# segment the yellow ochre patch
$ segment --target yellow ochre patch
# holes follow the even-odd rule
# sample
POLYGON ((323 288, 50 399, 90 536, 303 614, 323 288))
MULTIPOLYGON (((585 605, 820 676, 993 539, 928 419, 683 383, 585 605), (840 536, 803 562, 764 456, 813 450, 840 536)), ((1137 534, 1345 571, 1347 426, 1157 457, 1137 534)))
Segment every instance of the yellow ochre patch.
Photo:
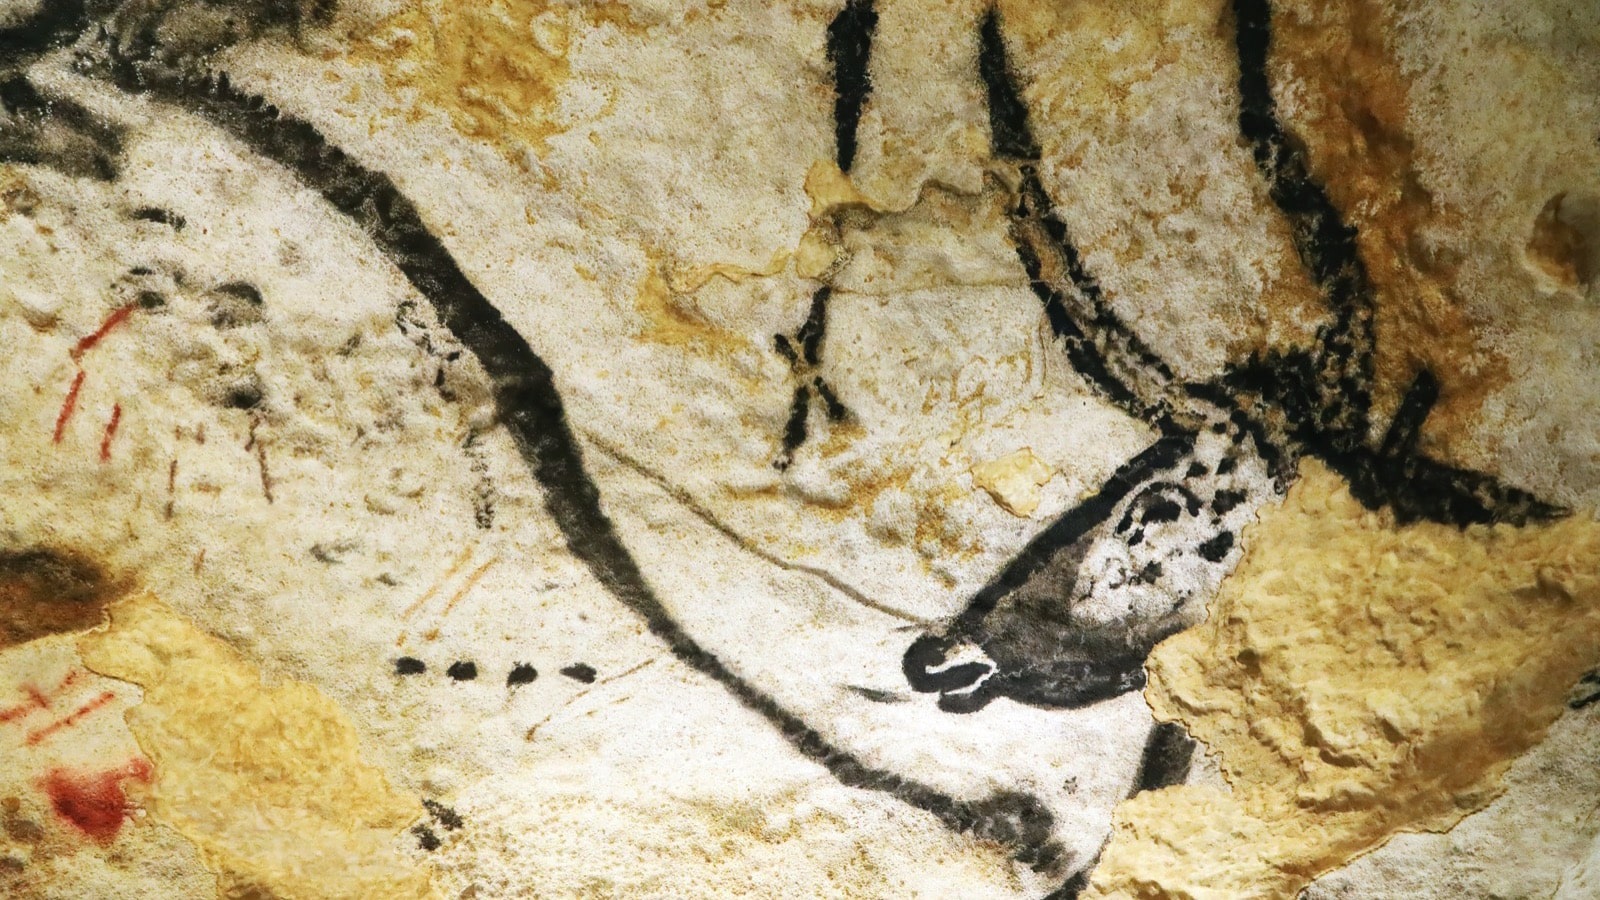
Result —
POLYGON ((414 91, 421 105, 446 112, 459 132, 494 144, 513 160, 521 160, 523 148, 541 149, 548 138, 565 130, 556 109, 560 89, 572 74, 567 55, 578 32, 605 22, 627 25, 626 7, 619 3, 562 4, 539 0, 492 0, 488 2, 429 1, 409 5, 375 23, 359 25, 350 33, 349 59, 377 64, 390 87, 414 91))
POLYGON ((199 847, 225 896, 317 898, 422 898, 434 896, 426 870, 403 858, 396 848, 396 834, 422 813, 419 803, 398 793, 379 770, 361 759, 356 733, 335 704, 310 685, 293 681, 266 687, 255 670, 223 642, 199 630, 154 597, 144 593, 112 607, 110 630, 86 634, 77 644, 87 666, 103 675, 139 684, 144 700, 125 715, 139 745, 154 763, 157 777, 145 805, 154 821, 171 826, 199 847))
POLYGON ((1215 600, 1206 623, 1162 643, 1151 657, 1148 698, 1158 718, 1180 722, 1218 756, 1232 793, 1205 786, 1182 786, 1140 795, 1120 807, 1089 897, 1293 898, 1314 877, 1382 844, 1399 831, 1445 830, 1492 799, 1513 759, 1536 744, 1565 708, 1565 697, 1577 678, 1600 662, 1600 526, 1583 516, 1541 526, 1456 528, 1429 523, 1398 527, 1388 513, 1368 511, 1350 496, 1343 482, 1318 463, 1308 462, 1282 507, 1268 510, 1246 535, 1247 556, 1215 600))

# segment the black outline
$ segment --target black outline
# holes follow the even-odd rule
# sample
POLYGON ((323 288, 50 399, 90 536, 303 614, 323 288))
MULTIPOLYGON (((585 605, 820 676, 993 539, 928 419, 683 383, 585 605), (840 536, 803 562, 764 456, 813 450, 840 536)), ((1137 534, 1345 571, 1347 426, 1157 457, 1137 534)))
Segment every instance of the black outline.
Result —
MULTIPOLYGON (((1486 475, 1428 459, 1417 452, 1421 428, 1439 393, 1433 374, 1420 371, 1376 450, 1369 435, 1375 337, 1370 286, 1350 227, 1309 173, 1302 151, 1278 121, 1265 66, 1272 41, 1269 0, 1233 0, 1240 68, 1240 127, 1276 205, 1289 221, 1297 251, 1334 315, 1317 333, 1316 349, 1255 359, 1208 385, 1175 385, 1171 370, 1107 306, 1043 188, 1036 165, 1041 155, 1005 56, 999 18, 992 9, 980 25, 979 72, 988 93, 994 154, 1021 163, 1022 184, 1012 230, 1043 229, 1059 258, 1045 260, 1019 235, 1017 252, 1074 367, 1114 404, 1156 425, 1162 435, 1091 498, 1053 523, 979 593, 955 624, 974 624, 1054 554, 1093 529, 1142 478, 1174 464, 1173 449, 1194 442, 1198 423, 1176 408, 1186 399, 1226 408, 1240 439, 1251 438, 1281 476, 1301 452, 1323 458, 1351 483, 1352 491, 1369 508, 1390 507, 1401 522, 1419 519, 1457 524, 1554 518, 1566 512, 1486 475), (1239 394, 1280 409, 1284 422, 1277 427, 1241 409, 1239 394), (1052 285, 1052 266, 1064 272, 1071 293, 1052 285)), ((387 175, 361 167, 309 125, 231 87, 226 76, 198 76, 123 55, 105 31, 113 79, 130 92, 155 96, 185 106, 292 172, 358 225, 432 304, 441 323, 478 357, 491 382, 497 408, 573 552, 608 590, 637 612, 674 653, 770 721, 800 752, 821 763, 843 784, 886 792, 933 813, 955 829, 1009 844, 1019 860, 1045 871, 1061 865, 1061 847, 1050 838, 1051 816, 1033 797, 1003 792, 980 802, 957 801, 916 782, 861 764, 737 675, 685 633, 660 604, 606 516, 566 420, 552 372, 490 302, 479 293, 387 175)), ((870 44, 877 17, 870 0, 851 0, 827 30, 836 86, 836 139, 840 168, 848 171, 854 159, 859 116, 870 91, 870 44)), ((14 68, 69 41, 89 24, 87 0, 51 0, 31 20, 0 30, 0 57, 14 68)), ((118 135, 70 103, 44 101, 25 80, 7 80, 8 104, 27 113, 47 111, 107 142, 111 151, 87 175, 112 178, 118 135)), ((1182 778, 1192 748, 1158 726, 1149 737, 1135 788, 1143 789, 1182 778)), ((1086 883, 1085 869, 1050 896, 1074 897, 1086 883)), ((801 329, 805 363, 817 365, 818 341, 801 329)), ((983 683, 1003 685, 1004 672, 983 683)), ((838 400, 823 394, 832 415, 838 400)))
MULTIPOLYGON (((1352 229, 1310 175, 1302 152, 1278 123, 1265 68, 1270 39, 1270 9, 1264 0, 1235 0, 1241 70, 1240 127, 1277 206, 1289 221, 1298 253, 1333 313, 1318 331, 1314 350, 1258 357, 1210 382, 1179 383, 1172 370, 1110 309, 1044 188, 1037 167, 1039 150, 1008 58, 997 13, 991 8, 979 30, 979 71, 990 99, 991 149, 995 156, 1016 163, 1021 181, 1010 228, 1019 258, 1070 363, 1097 393, 1124 412, 1153 424, 1162 436, 1151 449, 1186 439, 1191 446, 1202 427, 1233 435, 1234 444, 1260 454, 1280 489, 1287 489, 1297 459, 1308 454, 1324 460, 1350 484, 1352 494, 1370 509, 1390 508, 1400 523, 1423 520, 1459 525, 1494 522, 1520 523, 1556 517, 1565 512, 1491 476, 1431 460, 1418 452, 1420 429, 1439 392, 1430 372, 1419 372, 1378 448, 1369 440, 1374 334, 1371 292, 1352 229)), ((902 664, 913 689, 941 693, 940 706, 954 712, 975 710, 999 695, 1042 706, 1079 706, 1105 699, 1115 687, 1130 691, 1143 685, 1144 649, 1091 647, 1092 637, 1061 635, 1062 672, 1019 671, 1015 660, 997 658, 997 635, 1020 633, 1021 624, 985 621, 1003 599, 1083 548, 1076 545, 1104 522, 1136 477, 1147 480, 1180 460, 1171 454, 1160 467, 1142 466, 1140 454, 1091 499, 1064 513, 1009 562, 939 635, 924 635, 908 648, 902 664), (966 663, 941 670, 948 651, 961 642, 982 646, 997 664, 966 663), (1091 649, 1106 655, 1090 664, 1081 659, 1091 649)), ((1214 562, 1226 557, 1235 538, 1229 533, 1202 547, 1202 555, 1214 562)))
POLYGON ((857 149, 857 131, 861 114, 872 89, 870 66, 871 43, 878 20, 874 0, 849 0, 827 27, 827 57, 831 65, 835 90, 834 114, 836 139, 836 158, 840 169, 848 173, 852 167, 857 149))
POLYGON ((1004 790, 978 800, 958 799, 890 771, 871 767, 833 744, 767 694, 746 681, 684 631, 657 598, 603 510, 598 490, 584 469, 581 452, 567 422, 551 370, 486 297, 479 292, 387 174, 362 167, 309 123, 284 114, 260 97, 234 89, 226 74, 180 72, 164 63, 125 57, 114 38, 106 39, 110 78, 123 90, 171 102, 194 113, 288 171, 358 225, 433 306, 441 323, 479 360, 489 378, 497 410, 544 495, 545 507, 565 536, 568 548, 609 592, 634 610, 679 659, 724 687, 745 706, 763 717, 800 753, 818 763, 843 785, 887 793, 940 819, 948 828, 1009 847, 1015 859, 1047 874, 1066 865, 1066 850, 1052 836, 1054 817, 1035 796, 1004 790))

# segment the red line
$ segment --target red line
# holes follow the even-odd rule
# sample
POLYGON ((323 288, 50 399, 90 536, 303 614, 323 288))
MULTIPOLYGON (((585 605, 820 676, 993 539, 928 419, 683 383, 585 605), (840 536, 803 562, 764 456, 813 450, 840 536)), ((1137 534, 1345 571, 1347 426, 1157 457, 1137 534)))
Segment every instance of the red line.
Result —
POLYGON ((178 466, 178 459, 174 456, 170 461, 167 483, 168 498, 164 507, 163 517, 169 520, 173 517, 175 500, 174 499, 175 483, 178 466))
POLYGON ((138 307, 136 303, 130 303, 113 311, 96 331, 82 338, 71 352, 74 360, 93 347, 111 330, 130 316, 138 307))
POLYGON ((48 703, 40 703, 42 696, 35 691, 29 691, 33 699, 27 703, 0 710, 0 724, 5 724, 26 716, 37 710, 45 708, 48 703))
POLYGON ((82 670, 71 670, 48 696, 32 683, 22 685, 20 689, 28 696, 29 702, 0 710, 0 724, 5 724, 26 716, 37 710, 49 709, 51 705, 51 695, 59 696, 64 690, 76 682, 82 670))
POLYGON ((63 437, 65 427, 75 408, 78 395, 86 374, 81 368, 77 373, 64 400, 55 425, 53 442, 59 444, 63 437))
POLYGON ((121 409, 120 404, 114 404, 111 416, 105 428, 100 450, 100 459, 102 463, 109 461, 111 444, 117 430, 121 416, 121 409))
POLYGON ((113 692, 107 691, 102 693, 72 713, 48 725, 29 734, 26 741, 29 746, 35 745, 62 729, 73 726, 84 717, 111 702, 116 697, 113 692))

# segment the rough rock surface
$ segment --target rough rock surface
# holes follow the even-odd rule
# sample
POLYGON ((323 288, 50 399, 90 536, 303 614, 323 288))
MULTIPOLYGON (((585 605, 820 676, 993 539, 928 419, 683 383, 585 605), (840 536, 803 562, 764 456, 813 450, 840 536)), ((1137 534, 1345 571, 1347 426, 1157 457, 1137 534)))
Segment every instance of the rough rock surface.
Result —
POLYGON ((654 0, 0 0, 0 515, 0 894, 22 897, 1462 898, 1600 898, 1600 639, 1600 6, 1591 1, 1159 0, 1155 3, 892 0, 661 3, 654 0))

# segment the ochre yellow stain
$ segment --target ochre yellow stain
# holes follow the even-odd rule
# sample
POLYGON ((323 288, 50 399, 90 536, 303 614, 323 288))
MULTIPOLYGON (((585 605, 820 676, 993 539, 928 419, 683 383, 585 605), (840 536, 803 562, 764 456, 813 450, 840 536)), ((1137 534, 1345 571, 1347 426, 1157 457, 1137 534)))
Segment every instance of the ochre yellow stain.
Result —
POLYGON ((699 290, 714 278, 721 278, 736 284, 752 278, 772 277, 784 271, 793 255, 789 250, 779 250, 773 254, 766 266, 756 269, 729 263, 713 263, 674 271, 667 278, 669 289, 675 293, 692 293, 699 290))
POLYGON ((711 351, 729 351, 747 348, 750 342, 742 335, 709 321, 694 305, 692 292, 682 292, 674 290, 665 274, 659 258, 653 256, 635 294, 634 308, 644 322, 639 337, 651 342, 711 351))
POLYGON ((1159 645, 1150 660, 1147 696, 1158 718, 1181 723, 1216 755, 1232 793, 1206 786, 1183 786, 1139 795, 1121 806, 1089 896, 1129 898, 1292 898, 1313 878, 1383 844, 1399 831, 1444 830, 1493 799, 1512 760, 1536 744, 1565 709, 1566 693, 1582 674, 1600 663, 1600 525, 1584 516, 1526 528, 1395 524, 1391 514, 1364 509, 1323 465, 1311 461, 1281 507, 1267 510, 1245 537, 1246 557, 1212 605, 1206 622, 1159 645))
POLYGON ((627 29, 637 28, 623 3, 605 2, 570 4, 536 0, 427 0, 402 6, 401 10, 376 22, 352 26, 347 36, 349 60, 375 64, 391 89, 414 92, 421 106, 445 112, 460 133, 491 143, 514 162, 522 162, 525 149, 541 151, 548 139, 566 129, 556 110, 561 90, 572 74, 568 54, 583 31, 605 24, 627 29))
POLYGON ((1278 97, 1292 96, 1294 114, 1284 124, 1304 145, 1310 170, 1349 224, 1358 229, 1358 246, 1375 294, 1378 343, 1375 356, 1379 408, 1392 407, 1420 368, 1430 369, 1441 381, 1441 396, 1427 424, 1430 434, 1461 434, 1489 394, 1509 381, 1508 360, 1482 343, 1483 329, 1474 327, 1454 287, 1462 261, 1428 249, 1421 236, 1444 227, 1461 230, 1464 213, 1435 197, 1421 184, 1412 138, 1407 129, 1411 85, 1386 41, 1397 30, 1393 6, 1372 0, 1303 1, 1275 6, 1270 74, 1278 97))
POLYGON ((1189 0, 1131 4, 1102 2, 1086 3, 1043 3, 1032 0, 1000 0, 996 4, 1007 40, 1015 41, 1030 57, 1065 40, 1093 50, 1093 56, 1050 79, 1051 85, 1031 85, 1030 98, 1045 104, 1035 116, 1053 118, 1067 102, 1095 110, 1119 109, 1130 115, 1136 114, 1134 88, 1177 60, 1182 49, 1171 40, 1172 33, 1179 28, 1215 21, 1216 1, 1196 2, 1189 0))
POLYGON ((0 165, 0 223, 3 223, 19 211, 26 212, 39 204, 40 198, 14 165, 0 165))
POLYGON ((873 209, 870 199, 859 191, 846 173, 832 160, 818 160, 810 166, 802 186, 811 202, 810 216, 814 220, 824 219, 845 208, 858 208, 873 209))
POLYGON ((110 629, 86 634, 77 643, 86 665, 100 674, 140 685, 144 700, 126 713, 127 722, 144 753, 155 763, 157 778, 145 803, 151 817, 194 842, 218 877, 220 894, 230 897, 342 898, 360 897, 433 898, 427 872, 397 852, 397 834, 423 813, 419 803, 396 792, 380 770, 363 760, 355 731, 335 704, 307 683, 289 682, 270 687, 231 647, 196 628, 151 595, 141 594, 112 606, 110 629))

